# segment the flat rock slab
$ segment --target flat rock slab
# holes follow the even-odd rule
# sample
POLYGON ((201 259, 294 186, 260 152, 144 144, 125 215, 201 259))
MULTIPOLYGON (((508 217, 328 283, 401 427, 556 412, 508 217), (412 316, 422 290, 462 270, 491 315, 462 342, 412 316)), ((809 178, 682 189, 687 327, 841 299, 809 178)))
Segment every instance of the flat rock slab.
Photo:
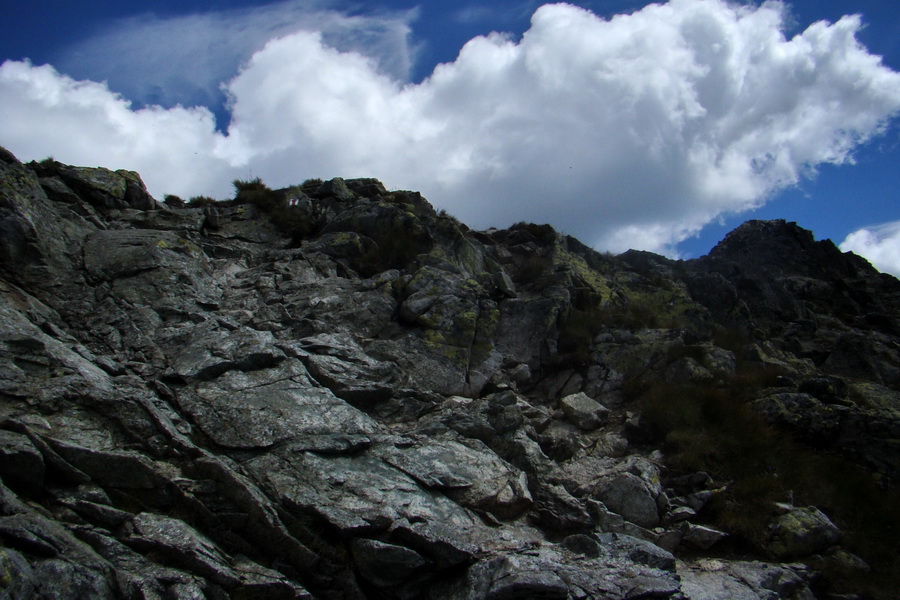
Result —
POLYGON ((359 536, 391 530, 393 536, 401 535, 406 539, 402 543, 430 559, 451 556, 459 562, 475 554, 479 540, 487 541, 495 537, 494 533, 475 516, 443 495, 424 488, 414 479, 368 451, 353 456, 332 456, 295 451, 288 445, 244 463, 244 467, 257 482, 297 512, 321 516, 345 536, 359 536))
POLYGON ((181 377, 205 380, 212 379, 230 370, 239 370, 250 371, 275 366, 285 358, 284 353, 275 346, 275 338, 271 332, 242 328, 236 331, 217 329, 205 325, 196 328, 195 332, 186 340, 176 346, 171 358, 171 366, 181 377))
POLYGON ((184 394, 178 398, 180 405, 192 417, 199 428, 217 444, 224 447, 246 449, 267 447, 294 438, 309 438, 341 436, 368 436, 379 430, 378 424, 364 413, 351 406, 326 389, 314 386, 307 378, 305 370, 298 360, 287 362, 278 368, 251 372, 233 371, 196 387, 196 394, 184 394))
POLYGON ((430 440, 421 444, 402 449, 392 448, 382 454, 384 460, 416 479, 424 486, 444 490, 453 500, 467 507, 485 510, 500 518, 511 518, 520 514, 533 503, 524 473, 500 458, 482 442, 470 439, 465 443, 453 440, 430 440))
POLYGON ((677 570, 682 582, 681 588, 684 594, 693 600, 763 600, 786 597, 795 598, 814 598, 802 577, 795 571, 784 566, 753 562, 735 562, 720 560, 702 560, 690 565, 679 562, 677 570))
POLYGON ((233 587, 240 583, 240 579, 229 566, 230 558, 221 551, 214 543, 181 520, 157 514, 147 513, 139 513, 130 521, 124 541, 140 551, 147 552, 161 552, 178 565, 203 577, 207 577, 221 585, 233 587))
POLYGON ((106 230, 93 233, 85 241, 84 252, 85 267, 92 276, 105 279, 114 279, 132 276, 144 271, 161 268, 179 271, 187 270, 189 264, 206 262, 205 256, 200 248, 174 232, 168 231, 140 230, 106 230))
POLYGON ((623 600, 633 598, 662 598, 679 597, 679 582, 674 574, 637 564, 624 557, 603 557, 596 559, 582 558, 576 562, 569 561, 564 553, 546 546, 535 550, 503 554, 485 559, 471 566, 464 575, 449 583, 440 585, 431 591, 432 600, 467 600, 478 598, 497 600, 537 599, 546 600, 563 600, 567 598, 602 598, 612 600, 623 600))

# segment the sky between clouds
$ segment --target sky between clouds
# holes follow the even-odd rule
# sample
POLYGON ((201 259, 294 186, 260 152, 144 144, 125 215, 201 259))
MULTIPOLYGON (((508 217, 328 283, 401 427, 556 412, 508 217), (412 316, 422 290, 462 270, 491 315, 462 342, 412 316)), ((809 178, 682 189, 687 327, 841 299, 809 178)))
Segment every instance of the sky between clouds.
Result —
MULTIPOLYGON (((418 46, 410 34, 417 10, 348 15, 321 4, 294 0, 258 7, 165 18, 132 18, 73 47, 60 64, 91 65, 108 79, 130 82, 115 93, 104 83, 73 79, 51 66, 11 60, 0 66, 0 142, 25 160, 53 156, 60 161, 138 170, 153 194, 231 196, 231 180, 259 176, 273 188, 298 183, 309 177, 379 177, 388 187, 420 190, 430 201, 474 227, 507 226, 516 221, 546 222, 602 250, 645 249, 676 256, 677 244, 723 216, 753 209, 824 165, 851 162, 855 149, 886 130, 900 110, 900 77, 858 43, 859 17, 814 23, 791 39, 785 36, 787 12, 781 4, 743 5, 716 0, 673 0, 607 19, 569 4, 542 5, 533 12, 529 29, 520 35, 493 34, 471 38, 453 61, 440 64, 422 78, 412 79, 418 46)), ((841 247, 861 254, 885 271, 900 274, 900 221, 852 233, 841 247)))

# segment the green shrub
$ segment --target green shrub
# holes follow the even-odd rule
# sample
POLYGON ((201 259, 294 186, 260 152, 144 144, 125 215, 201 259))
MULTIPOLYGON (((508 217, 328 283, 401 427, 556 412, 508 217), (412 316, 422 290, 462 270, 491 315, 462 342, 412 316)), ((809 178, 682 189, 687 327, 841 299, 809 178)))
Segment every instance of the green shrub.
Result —
MULTIPOLYGON (((665 322, 661 319, 662 308, 647 300, 639 299, 617 304, 608 303, 601 305, 598 297, 588 293, 583 297, 577 297, 572 301, 577 307, 561 318, 558 323, 558 363, 583 363, 588 360, 594 338, 602 331, 608 329, 621 329, 636 330, 650 328, 667 327, 674 328, 678 326, 677 321, 665 322)), ((535 272, 541 267, 536 264, 535 272)))
POLYGON ((217 201, 209 196, 194 196, 190 198, 188 202, 188 206, 193 207, 201 207, 213 205, 217 203, 217 201))
POLYGON ((238 179, 233 181, 235 192, 234 200, 238 203, 246 203, 253 204, 262 211, 267 213, 271 213, 277 208, 283 206, 283 199, 281 195, 264 184, 260 178, 258 177, 248 180, 242 180, 238 179))
POLYGON ((895 590, 891 581, 900 564, 895 548, 900 529, 900 492, 879 488, 873 475, 861 466, 844 458, 812 449, 766 421, 750 407, 749 400, 754 398, 780 374, 775 368, 748 368, 745 364, 730 383, 720 386, 659 383, 633 388, 650 431, 663 441, 667 465, 673 475, 706 471, 718 481, 728 483, 727 490, 714 498, 705 512, 712 524, 734 535, 737 544, 761 553, 775 501, 792 501, 799 506, 812 505, 824 510, 845 533, 843 545, 850 551, 863 557, 876 570, 864 577, 826 567, 824 574, 832 589, 845 592, 863 592, 874 598, 891 598, 895 590))
POLYGON ((536 243, 543 246, 552 244, 556 241, 557 233, 555 229, 550 224, 538 224, 523 222, 518 222, 509 229, 514 230, 519 230, 527 232, 533 238, 536 243))
POLYGON ((248 180, 237 179, 232 182, 236 195, 240 195, 243 192, 264 190, 269 189, 263 182, 260 177, 256 177, 248 180))
POLYGON ((324 223, 322 218, 299 206, 287 206, 283 205, 273 209, 270 215, 272 222, 279 231, 291 235, 296 241, 317 233, 320 231, 324 223))
POLYGON ((167 206, 175 208, 179 208, 184 206, 185 204, 184 200, 180 197, 176 195, 170 194, 166 194, 163 201, 167 206))
POLYGON ((261 214, 266 215, 277 230, 292 237, 294 242, 317 233, 324 227, 325 216, 322 209, 306 202, 294 205, 289 199, 301 199, 306 192, 314 191, 323 184, 321 179, 309 179, 300 186, 294 186, 278 190, 272 190, 258 177, 248 180, 235 180, 233 184, 235 191, 234 204, 253 204, 261 214))

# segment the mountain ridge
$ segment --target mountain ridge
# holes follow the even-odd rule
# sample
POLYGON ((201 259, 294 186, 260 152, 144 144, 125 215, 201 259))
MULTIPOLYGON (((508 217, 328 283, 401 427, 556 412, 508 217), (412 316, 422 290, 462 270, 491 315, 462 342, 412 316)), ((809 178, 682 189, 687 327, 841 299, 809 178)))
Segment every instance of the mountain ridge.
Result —
POLYGON ((236 181, 233 201, 155 201, 134 172, 66 166, 51 160, 24 165, 6 151, 0 153, 0 363, 0 474, 3 478, 0 559, 10 576, 0 592, 23 598, 723 598, 889 597, 898 524, 891 510, 900 462, 900 281, 790 222, 749 221, 728 235, 705 257, 679 262, 645 252, 605 256, 548 226, 521 223, 504 230, 472 231, 413 192, 387 190, 375 179, 317 181, 272 191, 259 180, 236 181), (873 514, 858 515, 863 496, 873 514))

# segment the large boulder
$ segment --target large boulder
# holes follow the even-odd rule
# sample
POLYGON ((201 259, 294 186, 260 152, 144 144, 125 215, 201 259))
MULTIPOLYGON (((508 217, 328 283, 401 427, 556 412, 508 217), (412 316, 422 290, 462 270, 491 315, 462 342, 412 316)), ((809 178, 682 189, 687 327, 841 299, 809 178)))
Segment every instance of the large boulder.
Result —
POLYGON ((581 429, 586 430, 592 430, 596 429, 606 421, 609 417, 611 411, 582 392, 563 397, 560 401, 560 406, 569 421, 581 429))
POLYGON ((787 511, 773 520, 769 527, 767 549, 772 555, 781 560, 792 560, 822 552, 838 543, 842 537, 840 529, 823 513, 815 507, 785 507, 787 511))

